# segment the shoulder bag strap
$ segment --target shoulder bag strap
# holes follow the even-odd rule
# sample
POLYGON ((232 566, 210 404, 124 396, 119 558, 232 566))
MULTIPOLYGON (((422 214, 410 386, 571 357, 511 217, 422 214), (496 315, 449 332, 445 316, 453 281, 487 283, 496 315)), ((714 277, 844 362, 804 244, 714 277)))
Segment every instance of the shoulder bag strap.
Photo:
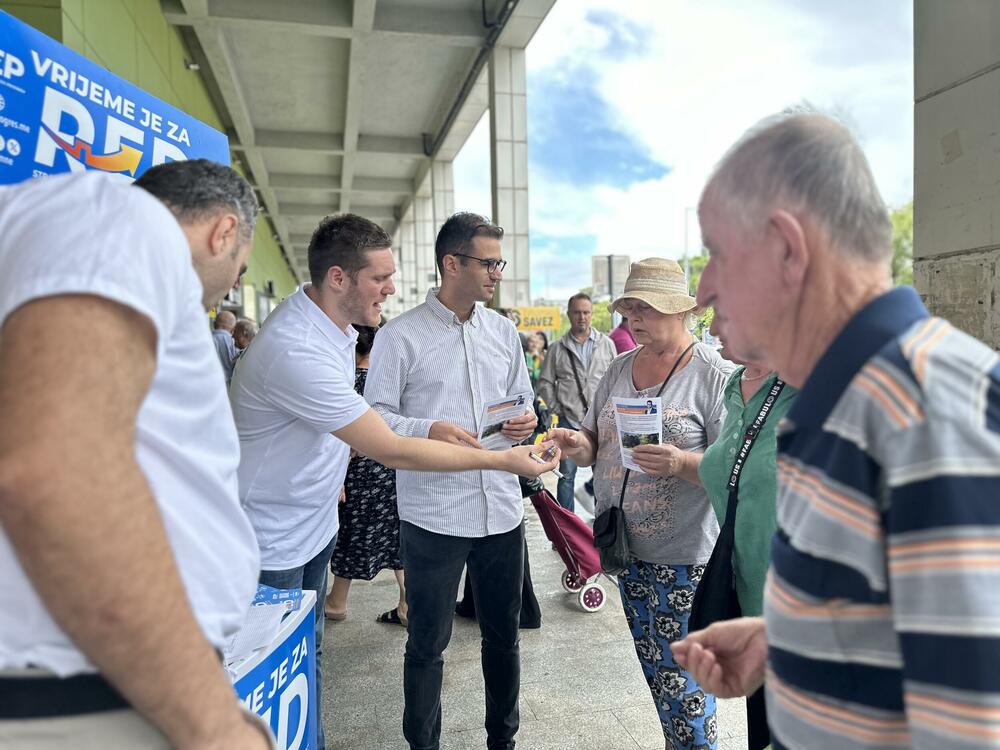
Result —
POLYGON ((729 492, 724 525, 731 526, 735 524, 735 517, 738 500, 738 490, 741 473, 744 465, 755 442, 766 420, 786 384, 780 378, 775 380, 766 397, 758 414, 745 433, 742 444, 737 454, 727 486, 729 492))
MULTIPOLYGON (((655 395, 656 398, 661 395, 670 379, 684 358, 694 347, 697 342, 693 340, 690 345, 681 353, 658 390, 655 395)), ((627 468, 624 477, 618 505, 619 509, 623 507, 624 496, 631 470, 627 468)))
MULTIPOLYGON (((576 357, 574 353, 567 344, 563 343, 563 347, 566 351, 571 363, 574 377, 584 408, 584 414, 589 410, 589 403, 582 385, 578 370, 578 366, 576 361, 576 357)), ((568 333, 565 335, 573 335, 568 333)))

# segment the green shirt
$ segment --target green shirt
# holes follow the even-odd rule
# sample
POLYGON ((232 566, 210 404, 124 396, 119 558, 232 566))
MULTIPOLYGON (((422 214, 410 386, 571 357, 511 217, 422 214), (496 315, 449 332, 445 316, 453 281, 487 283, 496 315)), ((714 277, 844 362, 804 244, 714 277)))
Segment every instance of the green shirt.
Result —
MULTIPOLYGON (((776 427, 787 411, 798 390, 786 384, 754 444, 741 473, 734 534, 735 541, 734 558, 737 594, 744 616, 762 615, 763 590, 769 563, 771 538, 776 528, 776 427)), ((723 395, 727 416, 718 439, 707 448, 699 468, 699 474, 721 525, 725 519, 728 497, 727 486, 737 451, 749 426, 757 416, 776 378, 772 376, 766 379, 747 404, 743 404, 740 386, 740 378, 744 369, 740 366, 729 378, 723 395)))

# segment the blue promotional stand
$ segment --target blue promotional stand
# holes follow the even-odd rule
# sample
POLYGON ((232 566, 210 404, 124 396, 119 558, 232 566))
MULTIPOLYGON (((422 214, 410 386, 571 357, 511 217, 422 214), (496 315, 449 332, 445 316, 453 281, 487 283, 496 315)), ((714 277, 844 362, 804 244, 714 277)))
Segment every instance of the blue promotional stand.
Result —
POLYGON ((300 608, 286 616, 276 637, 270 646, 254 654, 249 660, 238 665, 232 673, 234 687, 241 702, 250 710, 267 719, 276 738, 278 750, 316 750, 318 707, 316 703, 315 664, 315 592, 307 590, 303 592, 300 608))
POLYGON ((134 179, 151 166, 166 162, 202 157, 225 164, 231 163, 227 136, 103 68, 0 9, 0 184, 14 184, 35 177, 70 171, 101 170, 134 179))

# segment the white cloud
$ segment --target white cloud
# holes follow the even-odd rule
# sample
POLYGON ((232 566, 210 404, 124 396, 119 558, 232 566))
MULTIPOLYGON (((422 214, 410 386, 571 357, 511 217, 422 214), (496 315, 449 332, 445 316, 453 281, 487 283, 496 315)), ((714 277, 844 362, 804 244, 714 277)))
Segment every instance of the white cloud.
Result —
MULTIPOLYGON (((884 197, 893 206, 912 199, 913 149, 912 9, 908 0, 880 0, 879 14, 868 13, 865 4, 856 0, 761 0, 739 4, 718 0, 559 0, 528 48, 529 74, 568 75, 585 65, 595 74, 599 93, 609 107, 621 131, 643 146, 655 160, 672 168, 662 179, 635 182, 626 188, 578 185, 533 170, 531 187, 531 229, 548 235, 589 234, 596 238, 598 253, 628 253, 634 258, 657 254, 677 257, 683 253, 686 213, 690 249, 700 246, 697 223, 687 209, 694 206, 713 164, 743 131, 764 116, 804 101, 844 116, 861 139, 884 197), (608 49, 616 29, 602 28, 590 21, 594 12, 630 20, 646 34, 636 49, 608 49)), ((488 123, 482 123, 456 161, 456 205, 489 197, 488 123), (479 183, 469 181, 466 161, 478 164, 479 183)), ((559 273, 544 248, 532 246, 533 289, 540 293, 545 284, 538 274, 549 267, 552 284, 589 277, 589 265, 559 273)))

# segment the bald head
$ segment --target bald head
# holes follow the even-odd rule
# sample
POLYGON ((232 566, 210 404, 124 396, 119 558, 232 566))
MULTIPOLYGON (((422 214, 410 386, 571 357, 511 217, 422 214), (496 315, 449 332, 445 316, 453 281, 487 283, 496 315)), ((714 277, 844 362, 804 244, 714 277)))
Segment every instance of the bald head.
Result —
POLYGON ((718 164, 702 196, 702 205, 712 202, 744 231, 756 237, 766 228, 770 212, 780 209, 811 220, 823 229, 832 248, 852 260, 874 263, 888 263, 892 253, 892 231, 888 211, 881 197, 864 153, 847 128, 830 117, 808 111, 783 114, 763 120, 746 133, 729 151, 718 164))
POLYGON ((232 333, 237 321, 235 315, 229 311, 223 310, 218 313, 214 322, 214 328, 217 330, 223 330, 232 333))

